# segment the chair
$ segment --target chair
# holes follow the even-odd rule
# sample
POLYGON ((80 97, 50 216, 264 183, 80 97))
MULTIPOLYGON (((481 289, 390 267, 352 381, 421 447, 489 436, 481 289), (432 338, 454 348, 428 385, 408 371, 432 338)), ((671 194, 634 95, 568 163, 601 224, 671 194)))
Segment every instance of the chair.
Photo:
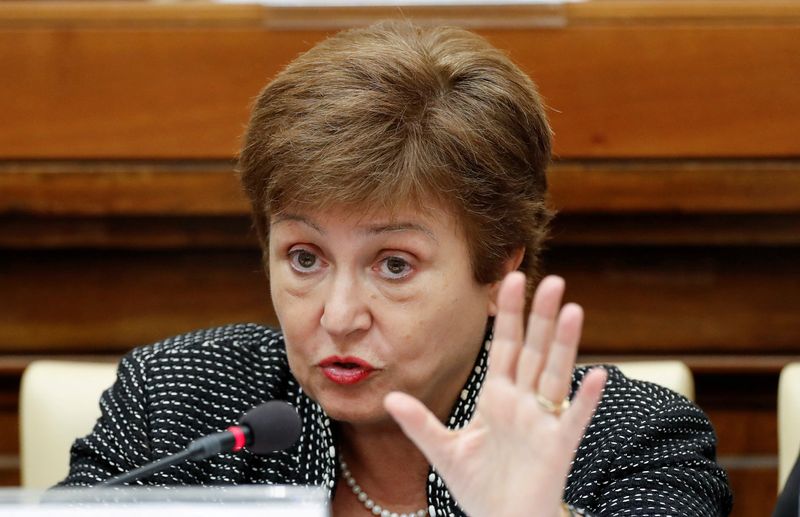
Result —
POLYGON ((665 360, 661 361, 639 361, 623 362, 615 364, 627 377, 634 379, 648 381, 668 388, 684 396, 688 399, 694 401, 695 397, 695 390, 692 372, 685 363, 675 360, 665 360))
POLYGON ((800 450, 800 363, 790 363, 782 369, 779 380, 778 395, 778 434, 779 468, 778 491, 781 491, 798 457, 800 450))
POLYGON ((110 363, 97 363, 41 360, 32 362, 23 373, 20 390, 20 434, 21 486, 27 488, 43 488, 51 486, 62 480, 68 474, 70 446, 74 440, 89 433, 100 414, 98 401, 103 391, 115 381, 116 364, 110 363))

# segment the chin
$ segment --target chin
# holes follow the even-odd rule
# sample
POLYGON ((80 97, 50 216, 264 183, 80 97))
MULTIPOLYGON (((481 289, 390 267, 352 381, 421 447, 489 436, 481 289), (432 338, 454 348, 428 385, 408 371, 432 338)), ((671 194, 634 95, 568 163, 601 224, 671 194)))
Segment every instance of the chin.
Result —
POLYGON ((349 397, 340 397, 329 395, 322 397, 317 401, 329 417, 337 421, 349 423, 355 425, 369 425, 380 424, 394 421, 383 407, 383 397, 370 394, 369 400, 354 399, 349 397))

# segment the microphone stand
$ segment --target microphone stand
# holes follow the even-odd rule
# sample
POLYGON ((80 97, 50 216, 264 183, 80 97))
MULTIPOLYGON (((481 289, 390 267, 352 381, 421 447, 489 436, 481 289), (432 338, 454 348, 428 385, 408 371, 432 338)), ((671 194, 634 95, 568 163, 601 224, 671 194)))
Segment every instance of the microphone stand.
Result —
POLYGON ((238 449, 237 442, 242 439, 242 444, 250 439, 251 432, 248 426, 243 425, 236 431, 244 434, 238 439, 232 427, 225 431, 205 436, 193 441, 182 451, 156 460, 131 471, 125 472, 95 485, 97 487, 106 487, 120 485, 142 479, 174 465, 180 464, 186 461, 205 459, 220 453, 238 449))
POLYGON ((302 428, 302 422, 296 410, 285 401, 271 400, 248 411, 240 420, 240 425, 233 425, 225 431, 214 433, 194 440, 182 451, 156 460, 131 471, 123 473, 95 485, 95 487, 104 487, 115 486, 141 479, 172 466, 191 460, 201 460, 225 452, 236 452, 247 446, 254 454, 266 454, 291 447, 298 439, 302 428))

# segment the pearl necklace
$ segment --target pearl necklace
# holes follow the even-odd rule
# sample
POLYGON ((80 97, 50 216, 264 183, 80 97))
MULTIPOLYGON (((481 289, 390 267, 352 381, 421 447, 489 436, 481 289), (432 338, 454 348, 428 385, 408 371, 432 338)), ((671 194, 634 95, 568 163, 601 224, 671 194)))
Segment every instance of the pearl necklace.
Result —
POLYGON ((428 514, 427 509, 421 509, 415 512, 403 513, 392 512, 378 505, 362 490, 353 477, 345 461, 340 456, 339 460, 342 473, 345 481, 359 501, 363 504, 366 509, 376 516, 385 517, 426 517, 428 514))

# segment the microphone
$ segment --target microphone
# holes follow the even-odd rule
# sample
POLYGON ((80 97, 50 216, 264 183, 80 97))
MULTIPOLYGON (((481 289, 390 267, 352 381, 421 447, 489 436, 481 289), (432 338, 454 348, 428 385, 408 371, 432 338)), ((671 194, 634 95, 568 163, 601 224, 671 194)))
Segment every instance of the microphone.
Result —
POLYGON ((131 471, 123 473, 100 483, 96 486, 106 487, 119 485, 147 477, 171 466, 191 460, 201 460, 225 452, 236 452, 246 447, 255 454, 263 455, 290 447, 298 440, 301 430, 301 420, 295 409, 285 401, 273 400, 255 407, 242 416, 238 425, 229 427, 226 431, 214 433, 194 440, 182 451, 156 460, 131 471))

